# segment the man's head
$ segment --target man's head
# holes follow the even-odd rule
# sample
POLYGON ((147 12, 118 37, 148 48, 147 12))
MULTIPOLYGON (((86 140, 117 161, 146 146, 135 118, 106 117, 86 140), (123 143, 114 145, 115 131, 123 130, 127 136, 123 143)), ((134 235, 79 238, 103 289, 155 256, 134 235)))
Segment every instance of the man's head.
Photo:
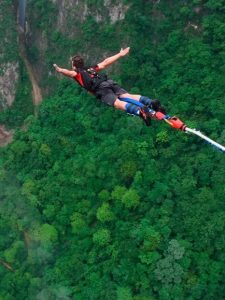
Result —
POLYGON ((72 68, 75 70, 81 68, 85 67, 84 66, 84 60, 80 55, 76 55, 72 57, 72 68))

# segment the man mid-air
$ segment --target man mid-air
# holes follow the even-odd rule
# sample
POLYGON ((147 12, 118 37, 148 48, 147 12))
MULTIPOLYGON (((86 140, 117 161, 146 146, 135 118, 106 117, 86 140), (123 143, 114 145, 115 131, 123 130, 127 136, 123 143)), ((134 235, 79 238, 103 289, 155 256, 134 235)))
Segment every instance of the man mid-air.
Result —
POLYGON ((128 114, 137 115, 143 119, 147 126, 149 127, 152 115, 149 111, 149 109, 160 112, 165 113, 165 111, 158 100, 152 100, 145 96, 131 94, 117 84, 117 83, 110 79, 109 80, 105 74, 98 73, 116 61, 120 58, 128 54, 130 49, 128 46, 126 49, 121 49, 120 52, 113 56, 107 58, 102 62, 92 66, 85 66, 84 59, 79 55, 75 55, 72 59, 72 70, 65 69, 60 67, 55 64, 53 66, 55 67, 56 71, 66 76, 74 79, 79 84, 89 92, 108 105, 112 106, 118 109, 126 111, 128 114))

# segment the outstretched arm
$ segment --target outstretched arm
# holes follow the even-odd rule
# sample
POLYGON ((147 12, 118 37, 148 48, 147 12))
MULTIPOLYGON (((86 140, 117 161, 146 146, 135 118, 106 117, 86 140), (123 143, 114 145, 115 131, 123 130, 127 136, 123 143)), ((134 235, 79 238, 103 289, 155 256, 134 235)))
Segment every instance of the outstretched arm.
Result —
POLYGON ((77 74, 77 72, 73 70, 64 69, 59 67, 58 65, 54 64, 52 65, 54 66, 56 71, 59 73, 60 73, 68 77, 72 77, 72 78, 76 76, 77 74))
POLYGON ((130 49, 130 47, 128 47, 124 49, 122 48, 119 53, 115 55, 105 59, 104 61, 98 64, 99 69, 101 70, 105 68, 110 65, 116 61, 120 58, 128 54, 130 49))

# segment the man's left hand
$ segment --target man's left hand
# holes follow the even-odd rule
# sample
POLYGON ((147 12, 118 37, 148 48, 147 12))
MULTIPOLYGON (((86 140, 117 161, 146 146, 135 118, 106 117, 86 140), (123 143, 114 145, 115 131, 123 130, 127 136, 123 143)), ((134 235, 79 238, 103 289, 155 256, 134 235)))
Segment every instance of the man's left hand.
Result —
POLYGON ((124 56, 128 54, 130 50, 130 47, 128 47, 124 49, 122 48, 121 47, 120 54, 122 56, 124 56))

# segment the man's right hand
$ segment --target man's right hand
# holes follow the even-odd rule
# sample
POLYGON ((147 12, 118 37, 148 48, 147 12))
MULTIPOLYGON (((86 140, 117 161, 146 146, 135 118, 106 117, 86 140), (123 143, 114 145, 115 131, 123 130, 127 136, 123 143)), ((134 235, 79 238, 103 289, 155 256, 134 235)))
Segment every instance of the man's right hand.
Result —
POLYGON ((53 64, 54 67, 57 72, 60 72, 60 68, 57 64, 53 64))
POLYGON ((65 76, 73 78, 77 75, 77 72, 73 70, 63 69, 65 68, 60 68, 57 64, 53 64, 54 67, 56 71, 64 75, 65 76))

